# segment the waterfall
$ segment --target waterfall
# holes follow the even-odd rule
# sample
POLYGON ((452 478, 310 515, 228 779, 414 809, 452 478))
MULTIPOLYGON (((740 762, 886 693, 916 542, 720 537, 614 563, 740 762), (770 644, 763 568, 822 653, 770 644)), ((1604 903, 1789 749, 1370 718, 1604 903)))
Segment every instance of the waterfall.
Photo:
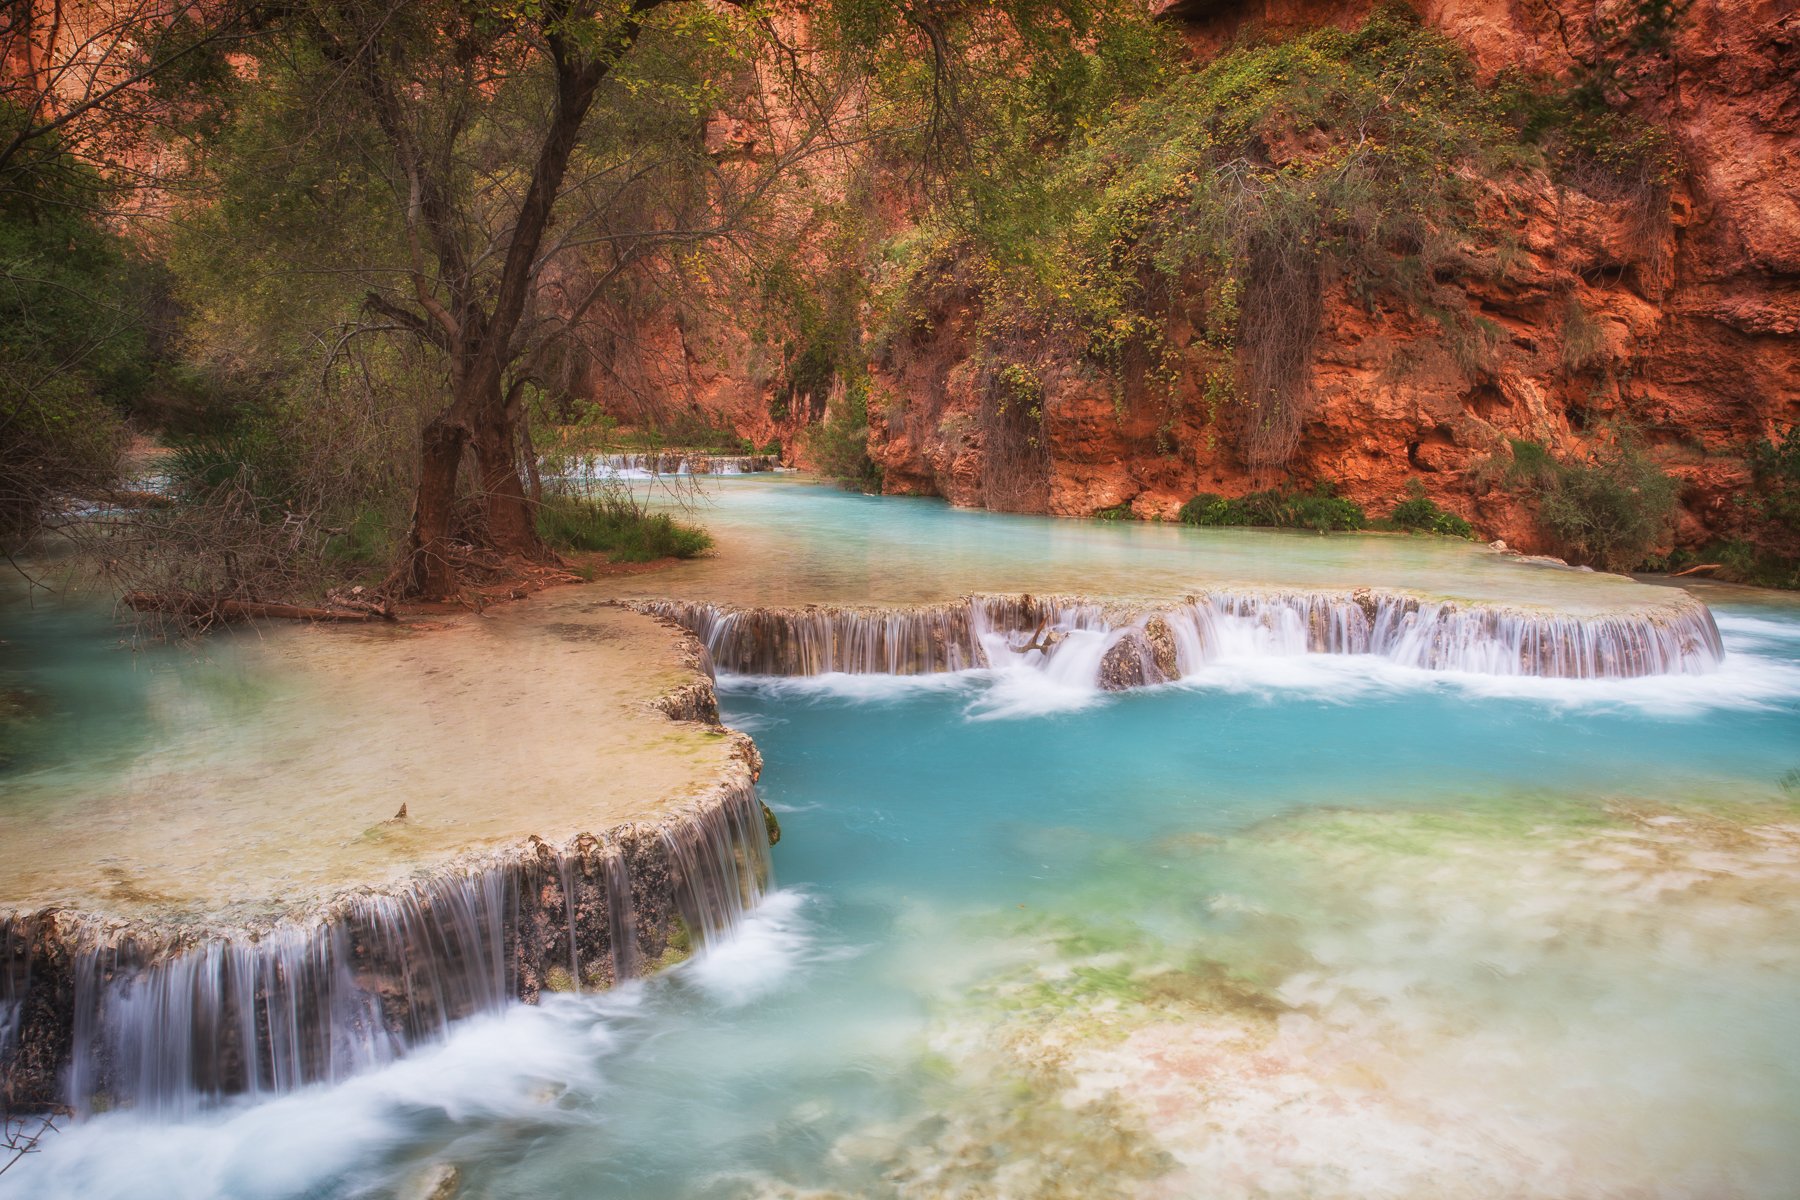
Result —
POLYGON ((648 601, 637 607, 682 624, 698 637, 720 669, 741 674, 812 675, 830 672, 911 675, 1011 665, 1041 670, 1060 680, 1118 689, 1173 680, 1219 660, 1309 654, 1370 655, 1423 670, 1577 679, 1621 678, 1709 672, 1723 660, 1723 643, 1706 605, 1682 592, 1652 607, 1583 615, 1361 589, 1311 592, 1227 589, 1189 597, 1179 604, 1154 609, 1108 606, 1070 597, 976 596, 950 603, 893 609, 834 607, 732 609, 684 601, 648 601))
POLYGON ((0 921, 0 1098, 9 1110, 65 1103, 82 1112, 123 1105, 154 1112, 186 1111, 230 1094, 283 1092, 307 1083, 341 1079, 442 1034, 452 1022, 551 990, 602 988, 637 975, 645 962, 728 933, 766 888, 770 870, 765 823, 753 786, 745 781, 654 826, 625 826, 601 838, 584 835, 558 849, 540 841, 386 891, 353 894, 307 920, 289 919, 271 927, 220 933, 133 927, 50 912, 0 921))
POLYGON ((585 478, 641 479, 654 477, 708 474, 735 475, 773 471, 779 463, 773 455, 713 455, 680 450, 635 453, 589 454, 577 460, 576 474, 585 478))
POLYGON ((656 602, 643 606, 645 610, 674 620, 696 634, 718 669, 739 674, 811 675, 834 671, 910 675, 956 671, 987 665, 977 634, 973 607, 966 603, 887 611, 833 608, 724 610, 707 604, 656 602))

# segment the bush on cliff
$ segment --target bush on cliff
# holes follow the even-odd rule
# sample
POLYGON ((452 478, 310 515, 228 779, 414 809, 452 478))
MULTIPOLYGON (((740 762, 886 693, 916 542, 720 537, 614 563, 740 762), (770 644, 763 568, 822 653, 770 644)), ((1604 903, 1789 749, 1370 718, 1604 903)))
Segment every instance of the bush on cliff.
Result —
POLYGON ((1535 443, 1515 441, 1513 478, 1535 497, 1538 521, 1560 555, 1572 562, 1622 572, 1639 567, 1670 528, 1677 499, 1677 485, 1642 451, 1631 429, 1615 429, 1610 442, 1595 450, 1585 462, 1560 462, 1535 443))
POLYGON ((1386 522, 1395 529, 1471 539, 1475 535, 1472 525, 1465 519, 1440 507, 1426 495, 1423 485, 1416 478, 1407 482, 1407 495, 1393 510, 1386 522))
POLYGON ((1031 366, 1056 347, 1079 346, 1087 365, 1112 378, 1120 406, 1162 404, 1165 448, 1172 451, 1184 383, 1205 378, 1207 438, 1226 441, 1253 467, 1280 468, 1294 451, 1310 406, 1309 382, 1328 291, 1342 290, 1378 321, 1408 311, 1438 324, 1446 353, 1471 372, 1492 354, 1497 329, 1471 313, 1459 281, 1505 271, 1505 255, 1478 255, 1480 182, 1523 167, 1571 165, 1657 183, 1669 173, 1669 143, 1641 121, 1570 100, 1549 80, 1510 78, 1506 88, 1481 87, 1464 50, 1399 5, 1386 5, 1353 30, 1326 25, 1279 42, 1228 49, 1197 70, 1166 69, 1143 92, 1091 117, 1060 154, 1040 140, 984 169, 978 201, 942 215, 905 242, 894 285, 876 297, 888 342, 904 342, 958 309, 975 314, 975 352, 1031 366))
POLYGON ((869 426, 867 409, 868 379, 866 371, 849 375, 839 397, 833 400, 828 419, 806 431, 807 445, 816 471, 836 479, 844 489, 879 495, 882 488, 882 470, 868 455, 869 426))
POLYGON ((1253 492, 1241 497, 1227 498, 1211 493, 1200 493, 1181 506, 1177 519, 1184 524, 1206 527, 1240 526, 1311 529, 1321 532, 1358 530, 1368 524, 1363 510, 1351 501, 1335 495, 1328 485, 1321 485, 1311 492, 1297 492, 1275 489, 1253 492))

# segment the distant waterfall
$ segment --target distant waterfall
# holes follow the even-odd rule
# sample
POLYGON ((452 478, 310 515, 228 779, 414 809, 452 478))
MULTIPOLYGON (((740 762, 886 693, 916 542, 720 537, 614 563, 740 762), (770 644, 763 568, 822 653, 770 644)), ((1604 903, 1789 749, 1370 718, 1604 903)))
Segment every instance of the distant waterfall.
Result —
POLYGON ((466 869, 435 875, 387 893, 352 895, 311 920, 232 934, 118 926, 50 912, 0 922, 0 1098, 8 1109, 66 1103, 80 1111, 124 1105, 151 1111, 181 1111, 229 1094, 282 1092, 312 1082, 341 1079, 440 1034, 455 1020, 554 990, 602 988, 632 977, 670 950, 728 933, 760 896, 769 878, 767 831, 761 805, 747 782, 656 826, 626 826, 602 839, 584 836, 559 849, 539 841, 466 869))
POLYGON ((585 477, 630 479, 675 475, 735 475, 772 471, 779 465, 776 456, 761 454, 739 455, 706 454, 683 450, 668 450, 636 453, 592 454, 575 459, 577 473, 585 477))
POLYGON ((1668 603, 1635 610, 1577 616, 1491 604, 1431 600, 1395 592, 1358 589, 1341 591, 1224 590, 1197 595, 1169 607, 1135 609, 1064 597, 978 596, 946 604, 894 609, 824 607, 738 610, 681 601, 647 601, 639 607, 675 620, 697 634, 720 669, 741 674, 806 675, 834 672, 915 675, 1017 663, 1114 689, 1172 680, 1224 659, 1312 654, 1370 655, 1419 669, 1575 679, 1623 678, 1710 671, 1723 659, 1723 645, 1709 609, 1689 595, 1674 593, 1668 603))

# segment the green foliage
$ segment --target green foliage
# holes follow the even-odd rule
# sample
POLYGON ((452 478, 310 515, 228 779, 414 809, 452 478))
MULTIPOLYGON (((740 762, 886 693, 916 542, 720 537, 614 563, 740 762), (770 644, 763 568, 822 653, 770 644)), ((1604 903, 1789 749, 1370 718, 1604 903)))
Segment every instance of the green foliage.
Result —
POLYGON ((1721 565, 1721 576, 1732 581, 1753 585, 1788 590, 1800 590, 1800 556, 1781 553, 1740 538, 1717 544, 1706 551, 1706 557, 1716 559, 1721 565))
POLYGON ((1677 485, 1640 448, 1631 430, 1619 429, 1610 442, 1582 463, 1559 462, 1534 443, 1515 441, 1513 478, 1535 497, 1539 521, 1564 558, 1610 571, 1628 571, 1645 562, 1656 542, 1669 531, 1677 496, 1677 485))
MULTIPOLYGON (((1024 327, 1082 346, 1090 365, 1172 388, 1185 354, 1237 359, 1236 384, 1229 392, 1253 466, 1284 463, 1298 437, 1325 284, 1340 278, 1372 305, 1379 293, 1394 293, 1426 305, 1459 269, 1453 246, 1472 221, 1472 198, 1463 179, 1469 165, 1508 143, 1512 134, 1455 45, 1398 9, 1383 9, 1354 31, 1323 27, 1279 44, 1233 49, 1195 73, 1160 72, 1142 100, 1101 116, 1060 156, 1021 171, 1024 183, 949 218, 911 248, 904 293, 888 301, 887 339, 903 338, 938 286, 975 287, 983 320, 978 335, 995 357, 1014 357, 1005 340, 1024 327), (1177 318, 1197 335, 1185 349, 1168 341, 1177 318)), ((1460 330, 1467 306, 1446 301, 1432 307, 1449 330, 1460 330)))
MULTIPOLYGON (((993 360, 1024 362, 1077 345, 1088 368, 1114 376, 1116 393, 1172 403, 1183 375, 1203 378, 1215 422, 1221 409, 1246 462, 1276 468, 1291 455, 1307 410, 1310 373, 1327 287, 1343 287, 1375 314, 1407 307, 1439 323, 1447 352, 1470 374, 1488 365, 1500 330, 1470 313, 1458 277, 1505 267, 1473 261, 1464 249, 1476 232, 1475 180, 1551 160, 1554 169, 1614 179, 1609 193, 1640 200, 1647 234, 1667 216, 1666 187, 1678 164, 1666 134, 1550 80, 1511 77, 1498 89, 1480 87, 1464 52, 1402 8, 1388 5, 1355 29, 1320 27, 1277 44, 1238 47, 1185 74, 1169 58, 1085 117, 1071 137, 1024 137, 976 166, 970 199, 894 245, 893 283, 877 296, 881 350, 892 354, 956 306, 977 314, 976 350, 993 360)), ((1600 353, 1596 327, 1571 311, 1571 354, 1583 366, 1600 353)), ((1632 28, 1662 28, 1654 14, 1638 14, 1632 28)))
POLYGON ((1563 89, 1546 79, 1515 72, 1504 73, 1495 84, 1495 98, 1501 118, 1517 130, 1518 141, 1541 151, 1554 174, 1565 182, 1613 200, 1640 188, 1667 187, 1678 175, 1681 156, 1668 130, 1610 105, 1603 88, 1585 84, 1563 89))
POLYGON ((1745 504, 1772 540, 1780 539, 1793 553, 1800 550, 1800 513, 1800 423, 1788 428, 1780 440, 1761 439, 1752 446, 1749 459, 1753 474, 1753 495, 1746 499, 1745 504))
POLYGON ((711 547, 713 539, 702 529, 676 520, 667 513, 647 511, 628 496, 611 493, 592 495, 547 495, 537 515, 538 534, 554 549, 606 553, 614 562, 648 562, 663 558, 694 558, 711 547))
POLYGON ((1542 444, 1524 439, 1508 438, 1511 460, 1507 472, 1508 481, 1518 483, 1530 483, 1538 481, 1552 471, 1555 464, 1548 451, 1542 444))
POLYGON ((1093 519, 1108 522, 1129 521, 1135 519, 1135 515, 1128 500, 1093 512, 1093 519))
POLYGON ((1275 489, 1253 492, 1241 497, 1227 498, 1211 493, 1198 494, 1183 505, 1177 519, 1184 524, 1207 527, 1240 526, 1309 529, 1321 532, 1358 530, 1367 526, 1367 519, 1361 507, 1338 495, 1327 485, 1321 485, 1308 493, 1275 489))
MULTIPOLYGON (((0 188, 0 548, 15 548, 35 534, 45 516, 68 495, 100 492, 114 484, 124 435, 123 415, 141 398, 155 371, 147 334, 153 287, 149 270, 120 237, 105 228, 98 208, 108 196, 104 182, 60 150, 52 138, 31 145, 29 165, 14 164, 0 188)), ((0 103, 0 142, 23 118, 13 106, 0 103)))
POLYGON ((327 558, 335 572, 353 576, 363 576, 382 571, 391 563, 395 547, 405 532, 405 525, 400 513, 394 506, 369 503, 353 512, 341 530, 328 536, 325 546, 327 558))
POLYGON ((816 469, 822 474, 836 479, 846 488, 876 495, 881 491, 883 479, 881 468, 869 457, 868 380, 866 371, 852 376, 846 381, 841 398, 833 405, 827 420, 807 431, 807 447, 816 469))
POLYGON ((1421 532, 1461 538, 1473 538, 1474 528, 1467 520, 1443 509, 1428 497, 1421 482, 1416 479, 1409 479, 1406 488, 1407 495, 1393 510, 1387 521, 1395 528, 1415 532, 1421 532))
POLYGON ((279 520, 283 511, 299 497, 303 447, 283 436, 283 429, 271 413, 248 416, 234 428, 223 431, 204 432, 175 440, 165 466, 173 490, 182 498, 195 503, 207 503, 230 491, 241 491, 264 520, 279 520))

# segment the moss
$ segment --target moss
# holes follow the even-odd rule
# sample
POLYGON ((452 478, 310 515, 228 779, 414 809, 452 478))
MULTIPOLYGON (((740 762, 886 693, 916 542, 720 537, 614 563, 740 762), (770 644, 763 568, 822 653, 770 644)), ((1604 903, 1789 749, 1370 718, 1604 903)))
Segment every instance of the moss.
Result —
POLYGON ((543 982, 544 990, 556 993, 571 993, 577 990, 575 981, 568 970, 560 966, 550 968, 545 975, 543 982))
POLYGON ((768 841, 771 847, 779 843, 782 836, 782 831, 775 813, 767 804, 761 804, 768 841))

